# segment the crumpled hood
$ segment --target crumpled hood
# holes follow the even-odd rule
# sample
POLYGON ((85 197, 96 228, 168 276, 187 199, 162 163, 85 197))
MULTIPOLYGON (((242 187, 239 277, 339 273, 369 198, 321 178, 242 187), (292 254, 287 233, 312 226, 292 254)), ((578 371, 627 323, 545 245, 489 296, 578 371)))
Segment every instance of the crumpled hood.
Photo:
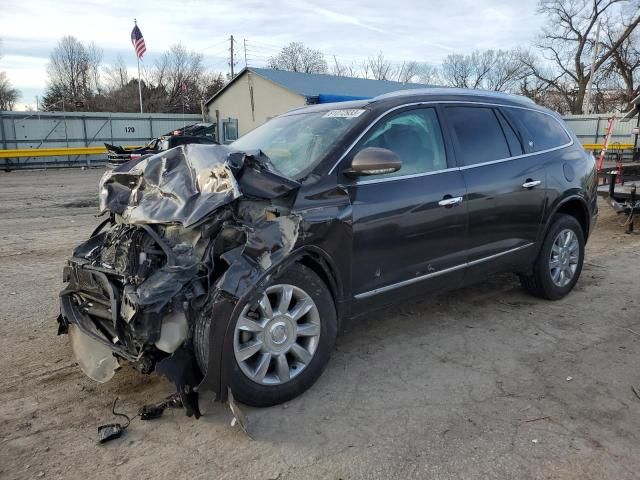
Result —
POLYGON ((99 196, 101 213, 108 210, 121 215, 125 222, 135 224, 168 223, 180 223, 185 227, 193 226, 218 208, 229 203, 243 195, 253 197, 270 199, 285 195, 300 187, 299 183, 278 173, 263 152, 236 152, 225 146, 191 144, 177 147, 140 160, 133 160, 105 173, 100 182, 99 196))

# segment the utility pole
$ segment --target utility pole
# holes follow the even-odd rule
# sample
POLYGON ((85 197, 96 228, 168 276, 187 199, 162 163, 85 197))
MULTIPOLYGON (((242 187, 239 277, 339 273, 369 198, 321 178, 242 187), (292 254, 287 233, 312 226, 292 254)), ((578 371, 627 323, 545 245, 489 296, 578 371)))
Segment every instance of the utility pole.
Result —
POLYGON ((232 34, 230 37, 230 67, 231 79, 235 78, 234 77, 234 39, 232 34))
POLYGON ((592 85, 595 69, 594 69, 599 48, 599 38, 601 26, 600 20, 597 25, 594 48, 593 50, 590 70, 590 74, 587 87, 587 93, 586 98, 583 104, 583 112, 587 114, 590 113, 591 105, 592 85))
POLYGON ((243 41, 244 50, 244 54, 245 68, 248 66, 247 57, 247 45, 246 38, 244 38, 243 41))

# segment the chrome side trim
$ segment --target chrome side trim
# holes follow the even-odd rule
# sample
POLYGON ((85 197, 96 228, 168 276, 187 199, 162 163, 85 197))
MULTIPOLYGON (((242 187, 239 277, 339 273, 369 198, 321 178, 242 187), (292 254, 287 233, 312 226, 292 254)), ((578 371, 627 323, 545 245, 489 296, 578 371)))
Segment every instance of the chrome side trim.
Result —
POLYGON ((400 282, 382 287, 355 295, 354 298, 359 299, 367 298, 375 295, 413 284, 427 279, 432 278, 459 270, 466 267, 467 263, 451 267, 435 272, 416 277, 400 282))
POLYGON ((404 175, 393 177, 381 178, 365 180, 360 180, 355 183, 358 185, 364 185, 371 184, 380 183, 398 180, 405 179, 415 178, 438 174, 446 172, 459 170, 456 166, 451 168, 443 169, 420 173, 404 175))
MULTIPOLYGON (((443 171, 459 169, 464 170, 481 166, 513 160, 546 153, 565 148, 574 144, 573 137, 565 125, 552 114, 532 108, 523 106, 518 106, 484 102, 456 101, 436 100, 438 101, 426 101, 409 103, 396 106, 386 111, 380 115, 370 123, 352 143, 346 151, 341 155, 337 161, 329 171, 328 174, 332 174, 341 161, 348 155, 355 146, 374 125, 385 116, 399 109, 413 106, 445 104, 457 104, 480 105, 497 107, 512 108, 534 111, 552 117, 563 129, 571 141, 564 145, 536 152, 529 153, 488 162, 459 167, 452 167, 448 169, 435 172, 426 172, 426 174, 439 173, 443 171)), ((387 180, 403 178, 412 178, 416 175, 411 176, 390 177, 389 179, 377 179, 380 180, 387 180)), ((371 179, 367 183, 374 183, 371 179)), ((422 176, 425 174, 416 174, 422 176)), ((359 182, 357 184, 366 184, 359 182)))
POLYGON ((396 283, 358 294, 354 295, 354 299, 363 299, 382 293, 406 286, 439 276, 482 263, 512 253, 525 249, 534 245, 534 243, 532 242, 505 251, 458 265, 447 268, 442 270, 416 277, 396 283))
POLYGON ((512 253, 528 248, 534 245, 534 241, 514 248, 485 257, 468 262, 466 264, 467 267, 474 266, 481 263, 512 253))

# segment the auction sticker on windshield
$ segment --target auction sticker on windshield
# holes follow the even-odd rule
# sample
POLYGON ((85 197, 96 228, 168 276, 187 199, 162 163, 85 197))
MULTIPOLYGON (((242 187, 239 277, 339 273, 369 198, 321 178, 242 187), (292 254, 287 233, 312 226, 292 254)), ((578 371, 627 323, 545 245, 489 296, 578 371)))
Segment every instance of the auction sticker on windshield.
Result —
POLYGON ((340 109, 338 110, 331 110, 324 114, 322 118, 354 118, 358 117, 366 111, 363 109, 340 109))

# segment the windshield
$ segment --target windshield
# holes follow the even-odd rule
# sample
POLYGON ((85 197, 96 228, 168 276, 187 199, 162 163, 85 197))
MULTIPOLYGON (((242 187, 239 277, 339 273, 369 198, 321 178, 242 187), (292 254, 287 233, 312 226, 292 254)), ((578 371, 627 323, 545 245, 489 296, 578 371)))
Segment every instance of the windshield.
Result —
POLYGON ((248 151, 260 149, 268 156, 277 170, 288 177, 298 178, 309 172, 314 165, 328 152, 343 135, 355 125, 358 117, 364 113, 365 109, 337 109, 335 110, 296 114, 277 117, 248 133, 230 145, 234 149, 248 151))

